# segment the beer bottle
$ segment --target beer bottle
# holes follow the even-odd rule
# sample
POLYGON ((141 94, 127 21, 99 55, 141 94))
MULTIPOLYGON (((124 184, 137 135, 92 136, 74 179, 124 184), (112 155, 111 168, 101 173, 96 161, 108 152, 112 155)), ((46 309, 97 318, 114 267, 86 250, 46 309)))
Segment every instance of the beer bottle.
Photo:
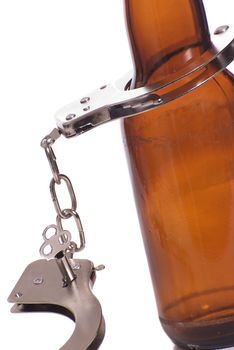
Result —
MULTIPOLYGON (((234 345, 234 144, 234 92, 233 75, 226 69, 188 94, 149 112, 123 120, 123 130, 145 247, 151 273, 161 324, 174 343, 185 348, 202 349, 212 349, 234 345)), ((195 67, 203 54, 209 55, 211 45, 209 29, 202 0, 125 0, 126 18, 134 65, 134 74, 131 85, 131 89, 161 82, 177 75, 190 65, 195 67)))

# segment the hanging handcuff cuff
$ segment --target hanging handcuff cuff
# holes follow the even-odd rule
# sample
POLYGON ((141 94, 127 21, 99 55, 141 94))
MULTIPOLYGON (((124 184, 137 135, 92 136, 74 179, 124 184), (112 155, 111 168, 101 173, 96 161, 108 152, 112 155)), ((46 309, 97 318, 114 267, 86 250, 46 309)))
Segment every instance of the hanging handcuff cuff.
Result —
POLYGON ((9 297, 8 301, 15 304, 11 312, 42 311, 50 311, 64 314, 75 321, 76 327, 71 337, 61 350, 73 350, 98 349, 103 339, 105 332, 105 324, 100 303, 93 294, 91 290, 96 278, 96 271, 104 269, 103 265, 95 267, 90 260, 74 259, 74 254, 82 250, 85 246, 85 238, 82 224, 77 209, 77 203, 75 193, 71 181, 67 176, 60 173, 52 146, 62 134, 67 138, 82 134, 96 127, 112 120, 133 116, 157 108, 190 92, 205 83, 227 67, 234 60, 234 43, 232 27, 222 26, 215 31, 211 47, 200 57, 199 61, 194 62, 178 73, 169 81, 165 80, 153 85, 132 90, 128 89, 132 81, 125 77, 114 85, 105 85, 83 98, 63 108, 56 114, 57 126, 53 131, 42 140, 41 145, 44 149, 52 171, 53 177, 50 184, 50 192, 57 214, 56 223, 46 227, 43 233, 43 243, 40 249, 40 253, 43 258, 32 263, 25 270, 9 297), (61 209, 56 189, 63 181, 65 183, 71 200, 71 208, 61 209), (63 228, 63 221, 69 219, 74 220, 79 234, 79 245, 72 240, 71 233, 63 228))

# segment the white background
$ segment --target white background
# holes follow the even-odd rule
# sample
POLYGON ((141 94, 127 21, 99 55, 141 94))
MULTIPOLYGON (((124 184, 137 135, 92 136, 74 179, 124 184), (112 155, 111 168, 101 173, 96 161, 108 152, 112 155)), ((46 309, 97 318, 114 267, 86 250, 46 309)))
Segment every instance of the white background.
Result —
MULTIPOLYGON (((0 193, 1 266, 0 311, 1 341, 5 349, 45 349, 56 350, 62 346, 71 335, 74 325, 70 320, 62 316, 51 314, 11 314, 7 298, 28 263, 39 258, 38 249, 42 242, 41 234, 45 226, 55 222, 55 214, 48 188, 51 175, 45 156, 39 145, 42 137, 54 128, 53 115, 57 109, 107 82, 115 80, 131 69, 131 60, 125 30, 121 0, 39 0, 0 0, 0 78, 1 100, 0 108, 1 124, 0 144, 1 154, 0 193)), ((163 332, 158 322, 154 298, 134 205, 128 171, 118 121, 71 140, 60 139, 55 147, 61 171, 72 179, 78 197, 79 211, 86 233, 87 247, 80 257, 92 259, 96 264, 105 263, 106 270, 99 273, 94 290, 102 304, 107 326, 107 334, 101 349, 111 350, 124 349, 151 349, 172 350, 173 346, 163 332)), ((233 0, 207 0, 212 28, 233 22, 233 0)))

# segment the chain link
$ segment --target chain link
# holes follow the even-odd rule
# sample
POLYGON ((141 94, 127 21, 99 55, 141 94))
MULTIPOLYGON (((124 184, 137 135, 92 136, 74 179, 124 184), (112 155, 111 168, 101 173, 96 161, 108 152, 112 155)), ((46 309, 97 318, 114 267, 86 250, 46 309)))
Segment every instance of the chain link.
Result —
POLYGON ((56 157, 52 148, 52 146, 54 143, 61 135, 58 129, 54 128, 51 133, 44 138, 43 139, 41 142, 41 145, 44 149, 50 166, 53 176, 54 181, 58 184, 60 184, 61 180, 60 182, 59 174, 60 174, 56 159, 56 157))
POLYGON ((51 196, 57 215, 56 221, 58 229, 62 232, 64 230, 62 221, 71 218, 74 220, 79 234, 79 242, 78 246, 75 242, 71 242, 70 248, 68 249, 71 255, 75 252, 81 251, 85 246, 85 237, 81 221, 78 213, 77 212, 77 202, 75 192, 71 180, 65 175, 60 173, 57 163, 55 154, 52 147, 54 143, 61 135, 58 129, 53 129, 51 133, 45 137, 41 140, 41 145, 44 149, 52 172, 53 177, 50 183, 50 192, 51 196), (62 208, 59 201, 56 189, 56 185, 60 186, 63 181, 66 185, 67 189, 71 202, 71 208, 62 208))
MULTIPOLYGON (((54 178, 52 178, 50 185, 50 191, 53 203, 54 203, 55 209, 57 213, 61 218, 66 219, 70 218, 72 215, 69 209, 61 209, 56 190, 56 182, 54 178)), ((76 211, 77 207, 77 203, 75 193, 72 184, 70 180, 66 175, 60 174, 59 173, 58 178, 60 182, 59 187, 63 181, 66 185, 71 201, 71 210, 76 211)))
MULTIPOLYGON (((63 211, 70 216, 69 217, 74 219, 77 229, 79 233, 79 238, 80 242, 79 246, 76 247, 76 251, 81 251, 85 246, 85 237, 82 225, 80 218, 78 214, 75 210, 71 209, 67 209, 63 211)), ((58 228, 62 231, 64 231, 64 228, 62 222, 63 218, 62 217, 58 215, 56 219, 56 221, 58 228)))

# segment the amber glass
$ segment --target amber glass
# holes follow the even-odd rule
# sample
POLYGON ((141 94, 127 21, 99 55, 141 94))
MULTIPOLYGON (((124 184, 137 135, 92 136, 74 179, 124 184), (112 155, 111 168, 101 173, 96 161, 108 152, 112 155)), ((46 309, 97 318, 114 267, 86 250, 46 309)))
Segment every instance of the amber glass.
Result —
MULTIPOLYGON (((230 72, 225 71, 190 93, 153 111, 124 120, 123 129, 142 232, 152 277, 160 320, 165 331, 177 345, 193 349, 212 349, 234 345, 234 148, 234 79, 230 72)), ((135 67, 135 74, 132 84, 132 88, 159 81, 182 69, 192 62, 196 63, 201 54, 209 48, 210 40, 203 4, 201 0, 125 0, 127 23, 135 67)))

